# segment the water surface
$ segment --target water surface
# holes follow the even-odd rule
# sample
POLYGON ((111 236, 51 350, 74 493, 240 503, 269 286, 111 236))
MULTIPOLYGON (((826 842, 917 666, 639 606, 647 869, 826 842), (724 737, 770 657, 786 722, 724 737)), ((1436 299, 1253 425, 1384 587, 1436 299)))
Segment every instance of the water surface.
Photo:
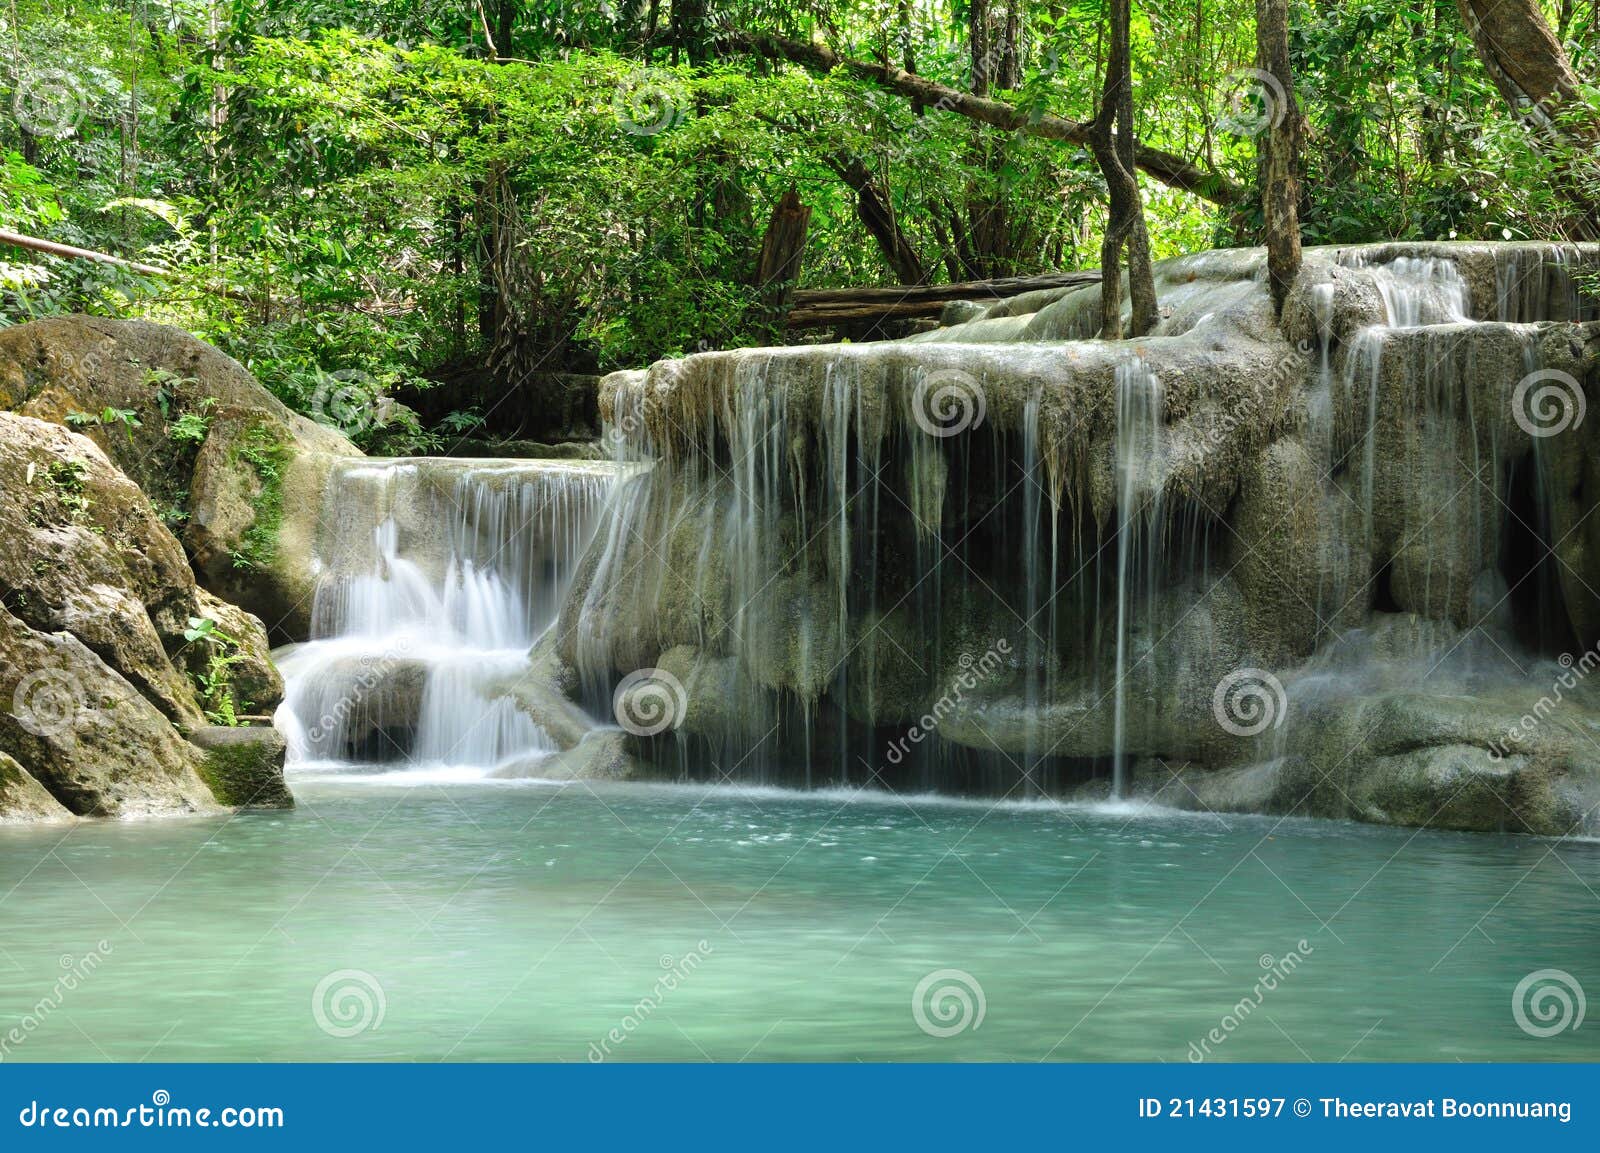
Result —
POLYGON ((6 1060, 793 1060, 1188 1060, 1213 1029, 1212 1060, 1593 1060, 1600 1057, 1600 1019, 1544 1039, 1525 1034, 1512 1013, 1513 988, 1531 971, 1558 968, 1600 993, 1600 845, 1267 818, 697 787, 499 784, 419 771, 380 777, 298 775, 294 812, 0 831, 0 1029, 21 1028, 6 1060), (70 990, 60 985, 103 940, 107 948, 70 990))

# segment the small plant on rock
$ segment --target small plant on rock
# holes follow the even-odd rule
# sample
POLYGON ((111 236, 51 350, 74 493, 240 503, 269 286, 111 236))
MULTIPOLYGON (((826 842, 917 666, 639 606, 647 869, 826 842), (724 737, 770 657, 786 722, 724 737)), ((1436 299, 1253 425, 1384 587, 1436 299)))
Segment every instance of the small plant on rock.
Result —
POLYGON ((215 621, 201 617, 189 617, 184 635, 186 642, 206 644, 207 661, 204 668, 194 673, 205 715, 213 724, 231 727, 240 726, 239 711, 251 708, 250 702, 235 702, 232 668, 245 658, 237 639, 218 628, 215 621))

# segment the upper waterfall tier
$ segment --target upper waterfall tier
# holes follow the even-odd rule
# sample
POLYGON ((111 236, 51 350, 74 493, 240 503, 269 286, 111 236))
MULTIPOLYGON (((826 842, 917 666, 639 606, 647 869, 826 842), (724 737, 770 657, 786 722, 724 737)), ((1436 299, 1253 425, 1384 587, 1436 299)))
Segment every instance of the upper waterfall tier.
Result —
POLYGON ((1600 309, 1584 287, 1600 248, 1530 244, 1384 244, 1311 250, 1280 320, 1272 315, 1260 250, 1210 253, 1158 265, 1159 328, 1138 340, 1089 340, 1099 289, 1071 289, 951 307, 945 328, 900 342, 707 352, 606 378, 601 411, 625 458, 656 465, 626 485, 559 622, 560 649, 596 705, 621 681, 653 674, 682 695, 676 743, 722 773, 998 791, 1071 789, 1127 769, 1135 791, 1177 790, 1176 803, 1288 810, 1309 794, 1318 812, 1407 821, 1428 804, 1462 827, 1564 828, 1600 788, 1600 757, 1581 742, 1590 714, 1578 705, 1508 751, 1495 741, 1521 717, 1520 699, 1556 654, 1600 639, 1600 525, 1586 514, 1600 498, 1600 460, 1583 417, 1596 374, 1600 309), (1229 711, 1264 704, 1265 721, 1229 711))
POLYGON ((278 720, 290 737, 291 761, 400 761, 486 768, 555 751, 557 743, 520 705, 511 685, 529 669, 528 649, 554 621, 616 477, 616 466, 586 461, 355 460, 338 466, 330 480, 316 538, 316 586, 312 641, 282 655, 287 693, 278 720))

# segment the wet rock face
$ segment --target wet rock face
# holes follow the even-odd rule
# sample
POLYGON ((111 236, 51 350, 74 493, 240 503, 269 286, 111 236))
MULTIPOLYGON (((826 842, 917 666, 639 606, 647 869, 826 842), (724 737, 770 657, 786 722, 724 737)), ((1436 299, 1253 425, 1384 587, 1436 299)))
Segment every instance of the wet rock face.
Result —
POLYGON ((1600 260, 1593 246, 1408 244, 1312 251, 1279 326, 1272 321, 1257 250, 1178 259, 1157 269, 1163 320, 1151 337, 1109 344, 1090 340, 1097 290, 1064 290, 949 310, 944 328, 895 343, 706 353, 606 379, 601 412, 628 455, 655 465, 623 486, 610 546, 589 556, 559 625, 559 651, 597 701, 626 674, 652 668, 685 690, 678 740, 706 743, 744 775, 852 781, 926 787, 1100 789, 1119 765, 1128 791, 1196 804, 1407 824, 1560 833, 1584 817, 1600 765, 1578 738, 1600 721, 1600 706, 1579 683, 1513 748, 1494 735, 1549 694, 1544 675, 1600 640, 1600 529, 1593 528, 1595 426, 1578 419, 1596 383, 1598 309, 1573 273, 1600 260), (961 674, 1003 640, 1010 651, 971 684, 961 674), (935 728, 901 751, 894 740, 928 718, 935 728), (1458 705, 1480 702, 1475 723, 1458 705))
POLYGON ((184 637, 192 618, 208 618, 231 639, 238 674, 234 684, 267 709, 281 696, 260 621, 200 591, 181 548, 141 490, 89 439, 42 420, 0 412, 0 538, 8 543, 0 553, 0 750, 14 766, 3 809, 45 815, 54 811, 37 797, 40 788, 65 812, 99 817, 219 809, 198 773, 202 757, 183 735, 205 724, 205 710, 216 703, 201 699, 193 672, 205 665, 205 647, 184 637))
POLYGON ((144 322, 65 316, 0 331, 0 408, 61 424, 87 436, 146 493, 179 537, 209 590, 261 617, 279 640, 302 639, 306 634, 312 583, 310 551, 316 513, 331 462, 360 453, 340 433, 288 410, 232 358, 176 328, 144 322))

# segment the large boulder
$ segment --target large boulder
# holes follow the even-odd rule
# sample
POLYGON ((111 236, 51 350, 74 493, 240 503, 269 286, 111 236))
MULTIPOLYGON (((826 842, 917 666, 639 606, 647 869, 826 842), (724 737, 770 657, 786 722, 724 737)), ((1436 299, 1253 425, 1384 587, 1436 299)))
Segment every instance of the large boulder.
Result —
MULTIPOLYGON (((261 622, 199 590, 182 548, 139 488, 90 439, 43 420, 0 411, 0 557, 0 750, 68 813, 101 816, 203 811, 221 808, 199 774, 204 758, 185 735, 205 725, 207 712, 238 712, 240 687, 252 694, 252 707, 271 710, 281 695, 261 622)), ((41 814, 36 791, 12 772, 1 809, 41 814)))
POLYGON ((308 630, 312 587, 311 538, 331 462, 360 453, 340 432, 298 415, 264 389, 240 363, 180 329, 146 322, 74 316, 33 322, 0 332, 0 407, 65 425, 89 437, 148 495, 181 540, 208 590, 264 619, 276 639, 301 639, 308 630))

